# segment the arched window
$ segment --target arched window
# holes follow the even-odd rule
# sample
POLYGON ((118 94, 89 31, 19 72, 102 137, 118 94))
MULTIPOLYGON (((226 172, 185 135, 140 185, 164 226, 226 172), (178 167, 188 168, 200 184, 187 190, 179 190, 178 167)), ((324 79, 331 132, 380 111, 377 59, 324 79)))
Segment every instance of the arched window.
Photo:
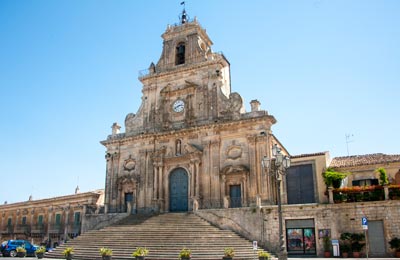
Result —
POLYGON ((176 48, 176 56, 175 65, 177 65, 184 64, 185 62, 185 44, 183 43, 179 43, 176 48))

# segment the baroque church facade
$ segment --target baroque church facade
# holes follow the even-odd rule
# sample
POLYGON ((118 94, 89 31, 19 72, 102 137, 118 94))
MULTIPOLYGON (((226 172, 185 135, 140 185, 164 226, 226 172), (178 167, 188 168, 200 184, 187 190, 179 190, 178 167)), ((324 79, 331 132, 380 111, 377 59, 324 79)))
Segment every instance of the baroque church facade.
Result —
POLYGON ((264 156, 272 158, 272 148, 276 145, 285 156, 289 154, 270 129, 276 122, 275 118, 266 111, 260 109, 261 103, 255 99, 250 102, 251 111, 245 112, 242 96, 231 89, 229 61, 223 54, 212 52, 212 41, 196 19, 189 21, 183 11, 180 24, 168 26, 162 35, 163 45, 160 59, 139 76, 142 86, 142 102, 137 112, 128 114, 125 120, 125 132, 120 132, 120 126, 115 122, 112 127, 112 134, 100 143, 106 147, 106 175, 104 195, 102 190, 40 200, 0 205, 0 239, 29 239, 38 243, 52 241, 54 246, 87 231, 102 228, 135 213, 192 212, 216 226, 232 230, 272 252, 280 252, 283 242, 289 255, 322 255, 324 251, 324 238, 328 236, 337 241, 344 232, 360 233, 364 231, 361 222, 361 218, 368 218, 368 249, 371 256, 387 256, 392 253, 388 243, 392 238, 400 236, 400 155, 379 154, 330 158, 328 152, 324 152, 291 156, 291 166, 279 182, 269 175, 261 163, 264 156), (349 174, 341 189, 326 186, 322 175, 328 167, 349 174), (278 236, 279 219, 277 182, 280 186, 281 194, 284 241, 278 236), (376 186, 380 177, 376 170, 382 167, 386 169, 390 185, 376 186))
POLYGON ((266 111, 260 109, 260 101, 251 100, 251 112, 245 112, 243 101, 239 93, 232 92, 230 78, 230 63, 222 53, 212 52, 212 41, 196 19, 188 22, 183 12, 181 23, 173 26, 169 25, 162 36, 163 46, 161 56, 157 64, 152 63, 147 71, 138 76, 142 84, 142 103, 136 114, 130 113, 125 118, 125 133, 119 133, 120 126, 115 123, 112 127, 112 133, 106 140, 101 142, 107 149, 106 156, 107 166, 105 192, 105 206, 107 212, 123 212, 127 210, 133 212, 150 211, 163 212, 186 211, 198 208, 221 208, 247 206, 259 202, 269 203, 276 200, 274 183, 261 166, 262 156, 269 156, 272 144, 279 143, 271 133, 271 127, 277 120, 266 111))

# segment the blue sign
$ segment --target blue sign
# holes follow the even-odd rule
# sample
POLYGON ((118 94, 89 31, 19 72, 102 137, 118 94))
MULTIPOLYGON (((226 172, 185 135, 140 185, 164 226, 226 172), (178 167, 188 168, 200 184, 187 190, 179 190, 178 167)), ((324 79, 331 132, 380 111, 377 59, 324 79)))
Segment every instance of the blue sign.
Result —
POLYGON ((368 221, 366 217, 362 217, 362 226, 363 230, 368 230, 368 221))

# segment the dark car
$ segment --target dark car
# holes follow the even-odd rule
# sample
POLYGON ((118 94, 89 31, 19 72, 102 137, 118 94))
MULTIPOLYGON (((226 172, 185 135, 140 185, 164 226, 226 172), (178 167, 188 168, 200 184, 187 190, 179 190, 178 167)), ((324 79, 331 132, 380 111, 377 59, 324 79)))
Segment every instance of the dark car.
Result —
POLYGON ((9 256, 14 257, 17 255, 16 248, 19 247, 24 247, 26 250, 26 254, 29 256, 35 256, 35 252, 38 247, 30 243, 29 241, 25 240, 7 240, 9 241, 4 241, 1 245, 0 249, 3 256, 9 256))

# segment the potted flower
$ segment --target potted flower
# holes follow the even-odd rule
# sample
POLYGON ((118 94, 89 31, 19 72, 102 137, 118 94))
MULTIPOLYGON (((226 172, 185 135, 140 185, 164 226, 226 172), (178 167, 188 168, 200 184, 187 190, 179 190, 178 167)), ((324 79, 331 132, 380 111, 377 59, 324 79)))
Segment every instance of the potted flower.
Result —
POLYGON ((342 253, 342 257, 345 258, 346 258, 350 255, 349 254, 351 248, 349 244, 345 243, 340 243, 340 252, 342 253))
POLYGON ((73 258, 74 251, 72 250, 74 250, 73 247, 68 247, 64 249, 63 254, 65 258, 65 259, 70 260, 73 258))
POLYGON ((135 259, 140 260, 144 260, 145 258, 145 256, 147 256, 149 252, 149 250, 145 248, 139 247, 132 253, 132 257, 135 257, 135 259))
POLYGON ((331 257, 331 241, 329 236, 324 236, 323 239, 324 256, 325 257, 327 258, 331 257))
POLYGON ((183 260, 187 260, 191 259, 191 250, 186 248, 184 248, 180 251, 179 255, 179 259, 183 260))
POLYGON ((26 249, 24 247, 20 246, 16 248, 17 256, 18 257, 25 257, 26 255, 26 249))
POLYGON ((345 258, 347 258, 351 249, 351 233, 347 232, 340 234, 340 251, 342 252, 342 256, 345 258))
POLYGON ((39 247, 35 250, 36 257, 39 259, 42 259, 43 258, 46 251, 46 248, 43 246, 39 247))
POLYGON ((259 260, 269 260, 271 256, 269 252, 263 250, 259 250, 258 252, 258 256, 259 260))
POLYGON ((234 248, 230 247, 226 247, 225 249, 224 247, 224 254, 223 259, 225 260, 229 260, 233 259, 234 255, 235 255, 234 248))
POLYGON ((389 241, 390 247, 390 248, 395 250, 395 255, 398 259, 400 256, 400 238, 395 237, 393 238, 389 241))
POLYGON ((103 260, 111 260, 112 258, 112 253, 113 253, 111 249, 103 247, 104 248, 102 248, 99 250, 100 254, 101 255, 103 260))
POLYGON ((359 258, 360 257, 360 253, 365 245, 365 243, 363 242, 365 239, 365 235, 362 233, 352 233, 351 236, 351 248, 353 253, 353 257, 355 258, 359 258))

